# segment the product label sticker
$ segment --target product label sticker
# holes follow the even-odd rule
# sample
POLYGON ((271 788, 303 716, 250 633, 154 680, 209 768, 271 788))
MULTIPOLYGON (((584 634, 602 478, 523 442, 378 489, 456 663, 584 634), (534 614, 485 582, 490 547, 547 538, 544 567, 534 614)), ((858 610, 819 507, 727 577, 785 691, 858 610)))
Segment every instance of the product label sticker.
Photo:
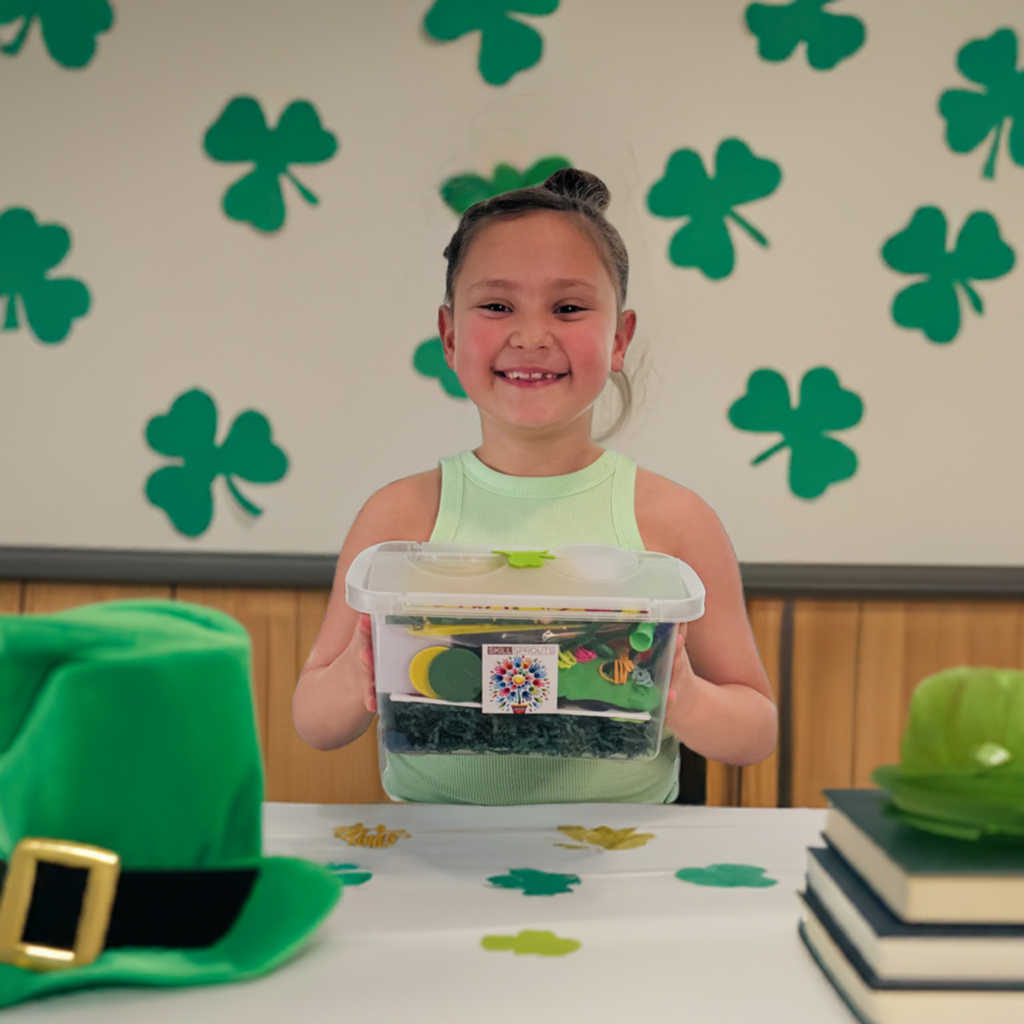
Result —
POLYGON ((482 668, 483 672, 482 709, 484 713, 513 714, 551 713, 557 709, 557 686, 559 646, 555 644, 530 645, 488 644, 482 646, 482 668))

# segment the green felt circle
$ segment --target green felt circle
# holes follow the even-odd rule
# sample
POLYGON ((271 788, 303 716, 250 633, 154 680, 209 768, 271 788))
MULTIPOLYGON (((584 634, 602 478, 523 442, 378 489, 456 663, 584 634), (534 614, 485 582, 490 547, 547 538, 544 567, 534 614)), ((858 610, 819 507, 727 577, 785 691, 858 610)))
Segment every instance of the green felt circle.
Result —
POLYGON ((433 658, 428 667, 428 677, 430 686, 442 700, 454 702, 480 701, 482 690, 482 664, 480 656, 474 652, 465 648, 451 648, 433 658))

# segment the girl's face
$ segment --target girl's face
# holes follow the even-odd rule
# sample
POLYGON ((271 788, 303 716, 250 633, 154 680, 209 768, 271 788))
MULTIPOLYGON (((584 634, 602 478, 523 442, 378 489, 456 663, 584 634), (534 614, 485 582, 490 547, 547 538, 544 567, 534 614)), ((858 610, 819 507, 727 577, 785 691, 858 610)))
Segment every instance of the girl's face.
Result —
POLYGON ((448 365, 455 370, 466 393, 485 417, 510 428, 556 428, 569 425, 590 411, 612 370, 620 370, 636 324, 633 311, 617 312, 617 288, 592 239, 573 216, 554 211, 535 211, 512 219, 498 219, 480 228, 469 247, 455 281, 452 307, 440 307, 439 328, 448 365))

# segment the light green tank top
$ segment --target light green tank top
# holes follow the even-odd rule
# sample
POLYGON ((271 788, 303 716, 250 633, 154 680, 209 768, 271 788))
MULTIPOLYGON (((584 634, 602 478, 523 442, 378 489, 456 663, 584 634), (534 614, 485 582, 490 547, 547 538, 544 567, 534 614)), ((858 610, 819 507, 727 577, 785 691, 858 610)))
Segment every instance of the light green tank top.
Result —
MULTIPOLYGON (((633 550, 644 550, 634 513, 635 461, 624 455, 607 449, 593 464, 578 472, 552 477, 516 477, 490 470, 470 450, 441 460, 442 480, 440 508, 430 542, 550 549, 571 543, 602 543, 633 550)), ((673 802, 678 794, 679 744, 666 730, 658 757, 647 761, 617 762, 608 760, 506 755, 408 755, 388 753, 383 774, 383 789, 394 799, 417 802, 503 805, 516 804, 585 802, 673 802)))

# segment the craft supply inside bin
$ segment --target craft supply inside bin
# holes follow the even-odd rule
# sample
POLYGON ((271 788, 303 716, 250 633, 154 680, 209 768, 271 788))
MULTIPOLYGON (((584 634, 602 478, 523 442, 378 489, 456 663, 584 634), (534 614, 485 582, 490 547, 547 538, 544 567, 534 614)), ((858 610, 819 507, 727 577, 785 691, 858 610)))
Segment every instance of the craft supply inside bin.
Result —
POLYGON ((641 760, 658 755, 679 625, 703 614, 704 587, 690 566, 670 556, 597 545, 572 545, 550 551, 493 551, 465 546, 390 542, 365 550, 353 562, 345 582, 349 606, 371 614, 382 760, 393 754, 479 754, 641 760))

